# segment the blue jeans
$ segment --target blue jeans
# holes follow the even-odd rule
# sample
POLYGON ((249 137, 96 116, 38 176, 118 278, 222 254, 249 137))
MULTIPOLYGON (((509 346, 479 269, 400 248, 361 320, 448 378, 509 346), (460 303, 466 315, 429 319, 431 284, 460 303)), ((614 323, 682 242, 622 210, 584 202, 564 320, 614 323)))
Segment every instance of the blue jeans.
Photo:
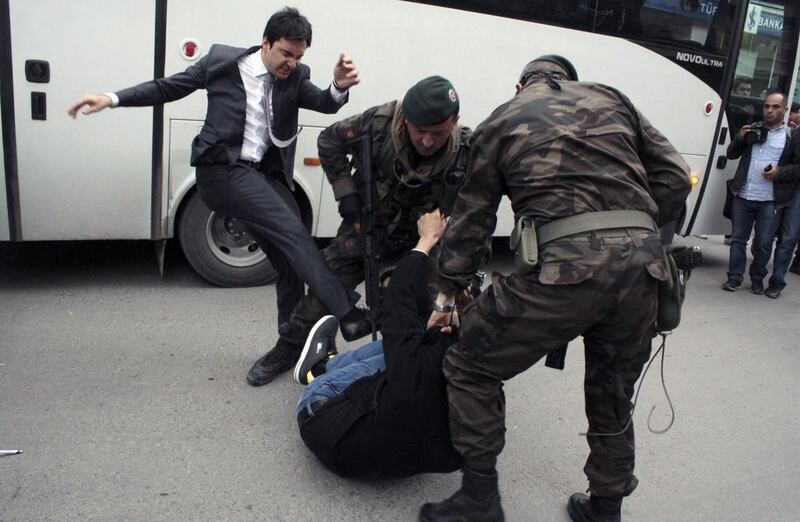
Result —
POLYGON ((800 191, 796 191, 792 200, 789 206, 782 210, 783 214, 780 226, 781 233, 779 242, 775 249, 773 264, 773 273, 769 281, 769 286, 782 288, 786 286, 785 279, 785 275, 791 262, 795 247, 800 239, 800 191))
POLYGON ((746 246, 751 233, 755 227, 754 246, 754 257, 749 272, 752 281, 762 281, 767 274, 767 264, 771 255, 772 247, 775 236, 780 220, 780 214, 776 213, 773 201, 753 201, 735 196, 732 207, 732 223, 733 229, 729 260, 728 279, 742 282, 747 259, 746 246))
POLYGON ((297 404, 296 414, 305 408, 309 414, 313 416, 313 412, 308 406, 313 403, 322 400, 329 400, 340 396, 354 382, 360 379, 374 374, 385 369, 385 363, 383 351, 382 339, 369 343, 355 350, 337 355, 326 363, 326 372, 314 380, 306 387, 297 404))

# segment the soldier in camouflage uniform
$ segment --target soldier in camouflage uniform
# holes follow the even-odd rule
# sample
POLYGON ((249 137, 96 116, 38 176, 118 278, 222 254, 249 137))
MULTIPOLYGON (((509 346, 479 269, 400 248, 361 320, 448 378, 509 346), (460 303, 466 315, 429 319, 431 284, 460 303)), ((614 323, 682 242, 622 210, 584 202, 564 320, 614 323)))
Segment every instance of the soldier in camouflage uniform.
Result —
MULTIPOLYGON (((361 184, 358 169, 358 147, 352 142, 368 132, 372 135, 372 163, 379 211, 380 249, 381 259, 396 259, 415 246, 419 238, 416 222, 420 215, 438 207, 447 216, 452 210, 456 195, 466 176, 470 129, 458 125, 459 99, 451 83, 442 77, 434 76, 422 80, 409 89, 402 102, 392 101, 336 123, 324 130, 318 138, 319 157, 336 199, 343 219, 336 236, 323 251, 326 261, 345 285, 353 289, 364 280, 364 252, 358 226, 362 208, 361 184)), ((317 295, 310 291, 295 308, 288 323, 279 326, 280 337, 275 348, 255 363, 247 380, 254 385, 266 384, 279 374, 293 367, 312 326, 323 316, 330 313, 317 295)))
MULTIPOLYGON (((631 227, 578 233, 540 245, 538 265, 509 275, 493 274, 492 285, 463 311, 461 338, 445 356, 444 370, 448 383, 451 434, 455 447, 465 458, 462 489, 444 502, 422 506, 420 520, 503 520, 495 465, 505 441, 503 383, 576 337, 584 336, 586 369, 584 385, 590 455, 585 467, 591 497, 575 493, 567 505, 572 520, 619 520, 622 498, 635 489, 633 427, 630 423, 632 390, 650 353, 657 307, 657 283, 668 277, 657 232, 631 227)), ((467 184, 461 190, 442 245, 438 304, 446 309, 466 283, 496 222, 496 211, 502 195, 509 195, 516 218, 531 216, 537 227, 578 214, 615 210, 640 210, 661 225, 677 219, 690 189, 689 168, 680 155, 621 92, 604 85, 577 81, 577 73, 564 57, 549 55, 530 62, 522 72, 515 97, 495 110, 474 132, 467 184)), ((453 320, 452 314, 433 313, 428 326, 453 320)))

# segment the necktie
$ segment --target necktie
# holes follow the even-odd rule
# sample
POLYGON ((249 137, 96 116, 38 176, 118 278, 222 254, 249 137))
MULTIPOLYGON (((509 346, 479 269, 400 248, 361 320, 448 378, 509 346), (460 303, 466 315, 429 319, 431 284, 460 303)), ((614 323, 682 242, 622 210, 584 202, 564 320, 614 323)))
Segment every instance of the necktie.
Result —
POLYGON ((267 73, 265 76, 264 85, 265 99, 264 97, 264 107, 267 123, 267 144, 273 144, 281 149, 287 147, 293 143, 299 133, 299 131, 293 136, 287 140, 280 140, 272 133, 273 121, 272 98, 272 92, 275 79, 271 73, 267 73))
POLYGON ((267 131, 266 142, 268 148, 272 140, 272 104, 271 97, 274 78, 270 72, 264 75, 264 92, 263 107, 265 112, 266 126, 267 131))

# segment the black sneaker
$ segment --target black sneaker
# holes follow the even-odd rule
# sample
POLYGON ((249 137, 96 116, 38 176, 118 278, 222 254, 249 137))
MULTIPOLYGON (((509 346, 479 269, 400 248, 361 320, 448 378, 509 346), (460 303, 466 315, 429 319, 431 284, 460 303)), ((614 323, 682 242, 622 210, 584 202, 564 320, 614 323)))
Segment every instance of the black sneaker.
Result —
POLYGON ((754 294, 758 295, 762 295, 764 292, 764 286, 763 281, 753 280, 751 282, 751 292, 754 294))
POLYGON ((293 380, 299 384, 306 385, 310 382, 308 377, 313 367, 318 363, 336 354, 337 350, 335 342, 339 324, 335 316, 331 315, 326 315, 314 324, 309 333, 302 351, 293 372, 293 380))
POLYGON ((247 376, 247 382, 252 386, 262 386, 270 382, 279 375, 291 369, 294 365, 297 359, 299 352, 297 348, 288 345, 276 344, 276 346, 253 364, 247 376))
POLYGON ((733 292, 739 289, 742 285, 741 281, 737 281, 729 279, 721 285, 721 288, 726 291, 733 292))
POLYGON ((764 293, 767 297, 774 299, 776 299, 779 297, 782 290, 782 287, 773 286, 769 286, 764 293))

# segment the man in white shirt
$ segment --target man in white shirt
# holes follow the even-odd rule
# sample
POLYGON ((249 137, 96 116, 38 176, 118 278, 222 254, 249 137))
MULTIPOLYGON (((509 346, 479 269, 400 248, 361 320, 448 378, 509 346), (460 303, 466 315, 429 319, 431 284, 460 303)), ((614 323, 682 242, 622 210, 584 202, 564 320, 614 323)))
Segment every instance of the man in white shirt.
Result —
POLYGON ((746 263, 746 245, 754 229, 753 246, 754 257, 750 266, 751 290, 754 294, 764 294, 763 278, 767 275, 767 266, 780 217, 779 211, 787 202, 782 191, 776 191, 773 180, 785 148, 789 141, 783 121, 787 106, 787 97, 778 91, 766 95, 763 106, 763 121, 743 126, 727 148, 728 159, 741 158, 734 180, 733 189, 732 222, 733 230, 727 279, 722 285, 723 290, 734 291, 741 287, 746 263))
POLYGON ((291 192, 299 107, 334 114, 348 100, 348 89, 360 81, 355 64, 343 53, 334 67, 334 78, 329 88, 321 89, 310 82, 310 68, 300 62, 311 41, 311 24, 296 9, 284 8, 271 16, 265 28, 261 45, 245 49, 216 44, 194 66, 166 78, 156 79, 114 93, 85 95, 69 108, 68 113, 74 118, 82 107, 85 115, 116 106, 153 106, 183 98, 198 89, 207 89, 208 105, 204 126, 192 144, 191 164, 196 167, 197 185, 201 199, 212 210, 240 221, 264 250, 278 273, 276 288, 279 325, 287 322, 291 311, 304 294, 304 282, 317 292, 333 314, 339 318, 343 335, 349 340, 357 339, 371 331, 363 312, 354 307, 358 295, 341 284, 325 262, 301 220, 299 210, 291 192))

